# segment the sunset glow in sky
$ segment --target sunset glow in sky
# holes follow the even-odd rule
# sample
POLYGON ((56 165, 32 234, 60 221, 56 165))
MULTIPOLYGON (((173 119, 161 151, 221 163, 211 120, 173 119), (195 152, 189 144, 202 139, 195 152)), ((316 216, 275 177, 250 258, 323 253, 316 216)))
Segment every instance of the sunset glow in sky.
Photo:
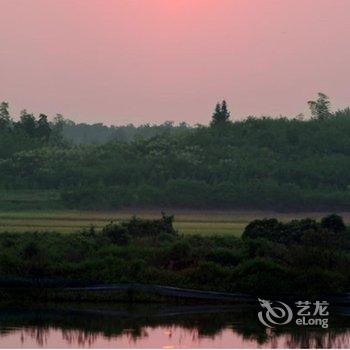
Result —
POLYGON ((337 108, 350 104, 349 78, 350 74, 350 1, 346 0, 0 0, 0 63, 1 75, 0 100, 8 100, 16 113, 24 107, 33 112, 44 112, 51 116, 60 113, 76 121, 101 122, 112 124, 175 121, 185 120, 191 123, 208 123, 215 101, 226 98, 235 119, 250 115, 295 115, 306 110, 306 101, 314 97, 318 90, 328 94, 337 108))

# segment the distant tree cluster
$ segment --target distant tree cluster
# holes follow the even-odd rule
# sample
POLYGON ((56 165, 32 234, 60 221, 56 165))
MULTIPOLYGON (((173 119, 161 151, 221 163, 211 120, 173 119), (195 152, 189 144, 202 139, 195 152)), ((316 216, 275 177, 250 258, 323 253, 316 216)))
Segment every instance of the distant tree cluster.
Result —
POLYGON ((14 121, 9 111, 9 104, 6 102, 0 102, 0 158, 5 158, 19 151, 25 151, 45 146, 63 144, 63 137, 61 132, 59 123, 50 123, 47 116, 44 114, 40 114, 37 118, 32 114, 24 110, 20 114, 19 121, 14 121))
POLYGON ((117 140, 123 142, 131 142, 140 139, 148 139, 164 133, 180 133, 185 132, 191 128, 187 123, 182 122, 177 125, 169 121, 159 125, 144 124, 139 126, 136 126, 132 124, 121 126, 107 126, 101 123, 92 124, 92 125, 84 123, 76 123, 68 119, 62 119, 62 134, 65 139, 70 142, 77 145, 88 144, 102 144, 110 141, 117 140))
POLYGON ((30 136, 42 139, 48 141, 50 137, 52 131, 46 115, 41 114, 39 116, 37 120, 34 115, 29 113, 25 110, 22 111, 20 115, 20 121, 14 122, 11 117, 9 111, 9 104, 6 102, 2 102, 0 105, 0 132, 15 130, 21 130, 30 136))

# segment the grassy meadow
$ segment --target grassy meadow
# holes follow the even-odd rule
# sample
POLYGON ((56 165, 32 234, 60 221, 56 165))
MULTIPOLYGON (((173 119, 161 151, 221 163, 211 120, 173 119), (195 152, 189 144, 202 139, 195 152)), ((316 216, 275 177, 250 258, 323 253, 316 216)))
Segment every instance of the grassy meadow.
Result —
MULTIPOLYGON (((93 226, 98 230, 110 222, 127 220, 134 215, 147 219, 159 218, 161 209, 150 209, 134 208, 119 210, 89 211, 65 209, 57 191, 31 190, 1 190, 0 195, 0 232, 50 231, 64 233, 76 232, 93 226)), ((177 209, 169 208, 165 210, 168 215, 175 215, 174 228, 183 234, 196 234, 207 235, 218 234, 233 235, 239 237, 248 223, 254 220, 274 217, 283 222, 309 217, 316 220, 330 213, 315 212, 279 213, 271 211, 202 210, 177 209)), ((345 222, 350 223, 350 213, 340 213, 343 217, 345 222)))
MULTIPOLYGON (((0 211, 0 232, 49 231, 64 233, 70 233, 79 231, 88 228, 92 225, 98 230, 113 220, 118 221, 126 220, 135 215, 145 219, 160 218, 160 210, 130 209, 129 210, 109 211, 84 211, 68 210, 4 211, 0 211)), ((198 234, 205 235, 218 234, 233 235, 239 237, 248 223, 255 219, 275 217, 283 222, 308 217, 315 219, 320 219, 325 213, 314 212, 294 213, 258 212, 220 211, 215 211, 173 210, 169 209, 166 213, 175 215, 174 227, 181 233, 186 234, 198 234)), ((346 223, 350 221, 350 213, 341 213, 346 223)))

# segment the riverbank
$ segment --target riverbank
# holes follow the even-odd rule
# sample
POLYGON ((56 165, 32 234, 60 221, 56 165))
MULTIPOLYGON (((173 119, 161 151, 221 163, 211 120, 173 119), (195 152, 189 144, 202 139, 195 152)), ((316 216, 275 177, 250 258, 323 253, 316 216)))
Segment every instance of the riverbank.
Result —
MULTIPOLYGON (((133 304, 140 304, 189 305, 203 305, 207 304, 227 306, 243 305, 259 307, 259 301, 262 297, 272 300, 284 301, 292 304, 301 299, 306 300, 310 299, 310 295, 277 295, 273 294, 267 295, 252 295, 244 293, 229 293, 180 288, 168 286, 144 284, 133 283, 105 284, 84 286, 64 287, 53 287, 54 281, 52 281, 48 284, 42 283, 38 286, 38 280, 30 286, 4 287, 0 287, 0 291, 1 299, 0 306, 17 305, 24 305, 39 301, 42 303, 54 302, 63 303, 75 303, 80 304, 86 302, 91 302, 99 304, 107 302, 133 304)), ((343 306, 350 307, 350 293, 341 293, 343 294, 323 295, 313 295, 311 300, 326 300, 331 306, 343 306)), ((61 284, 62 280, 56 283, 61 284)))
POLYGON ((0 284, 4 287, 15 287, 13 281, 36 280, 39 288, 45 285, 44 281, 56 281, 55 288, 60 288, 99 285, 112 285, 130 283, 144 285, 157 285, 224 293, 242 293, 261 297, 273 295, 291 295, 300 296, 331 295, 350 291, 350 273, 348 268, 350 261, 350 236, 347 228, 340 217, 332 215, 324 218, 319 222, 309 219, 291 221, 286 223, 273 219, 255 220, 245 227, 242 238, 226 235, 181 235, 173 226, 174 217, 164 215, 159 219, 148 219, 134 218, 121 222, 112 222, 99 231, 92 228, 78 232, 68 234, 46 232, 1 233, 0 238, 0 284), (73 281, 81 284, 72 286, 73 281))
POLYGON ((207 303, 220 304, 256 304, 257 299, 247 294, 241 293, 229 293, 179 288, 168 286, 144 284, 132 283, 107 284, 67 287, 53 287, 62 283, 62 281, 34 281, 23 283, 16 282, 10 287, 0 286, 1 300, 6 303, 16 302, 20 300, 25 302, 33 300, 65 302, 110 302, 143 303, 157 303, 180 304, 192 303, 199 304, 207 303))

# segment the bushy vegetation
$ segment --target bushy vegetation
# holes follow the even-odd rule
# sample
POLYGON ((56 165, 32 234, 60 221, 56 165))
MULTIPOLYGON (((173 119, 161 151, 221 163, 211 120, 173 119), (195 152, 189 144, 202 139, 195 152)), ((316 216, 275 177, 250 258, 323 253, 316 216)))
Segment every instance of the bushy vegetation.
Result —
MULTIPOLYGON (((329 100, 321 93, 317 100, 309 102, 313 117, 307 120, 296 118, 258 118, 250 117, 242 121, 232 122, 228 119, 230 115, 226 103, 218 104, 214 112, 211 125, 191 127, 184 125, 176 127, 170 123, 157 127, 141 126, 135 134, 124 139, 116 134, 100 144, 74 143, 65 140, 61 130, 75 126, 61 118, 56 118, 55 122, 48 124, 45 115, 37 119, 23 111, 20 122, 12 122, 4 104, 0 136, 0 190, 19 190, 56 191, 60 194, 61 206, 85 209, 105 209, 132 206, 152 207, 270 209, 282 211, 295 210, 337 211, 350 209, 350 109, 330 113, 329 100)), ((90 127, 99 129, 102 125, 90 127)))
POLYGON ((347 292, 350 286, 350 273, 348 267, 350 260, 350 234, 339 216, 333 215, 326 217, 319 222, 310 219, 282 223, 272 219, 254 221, 247 226, 242 239, 227 235, 219 236, 180 235, 173 228, 173 218, 164 214, 157 220, 149 220, 136 218, 124 222, 108 224, 102 231, 96 231, 93 227, 80 233, 68 234, 48 233, 30 233, 16 234, 4 233, 0 234, 0 286, 8 285, 11 280, 30 279, 41 285, 48 281, 60 281, 61 285, 72 283, 115 283, 132 282, 232 292, 244 292, 260 296, 281 294, 308 295, 347 292))
POLYGON ((161 234, 167 240, 167 235, 172 236, 177 233, 173 227, 173 216, 166 216, 165 213, 162 213, 162 218, 160 219, 147 220, 138 218, 134 216, 130 221, 119 223, 114 223, 112 222, 104 227, 102 231, 102 234, 108 237, 112 242, 120 245, 124 245, 128 243, 131 238, 142 237, 162 237, 161 234))
POLYGON ((66 140, 76 145, 89 144, 101 144, 115 140, 128 143, 138 139, 148 139, 164 133, 180 133, 189 129, 190 127, 187 123, 182 122, 177 125, 170 121, 165 122, 159 125, 144 124, 137 126, 131 124, 120 126, 107 126, 101 123, 92 124, 80 123, 76 123, 68 119, 60 118, 62 125, 62 134, 66 140))

